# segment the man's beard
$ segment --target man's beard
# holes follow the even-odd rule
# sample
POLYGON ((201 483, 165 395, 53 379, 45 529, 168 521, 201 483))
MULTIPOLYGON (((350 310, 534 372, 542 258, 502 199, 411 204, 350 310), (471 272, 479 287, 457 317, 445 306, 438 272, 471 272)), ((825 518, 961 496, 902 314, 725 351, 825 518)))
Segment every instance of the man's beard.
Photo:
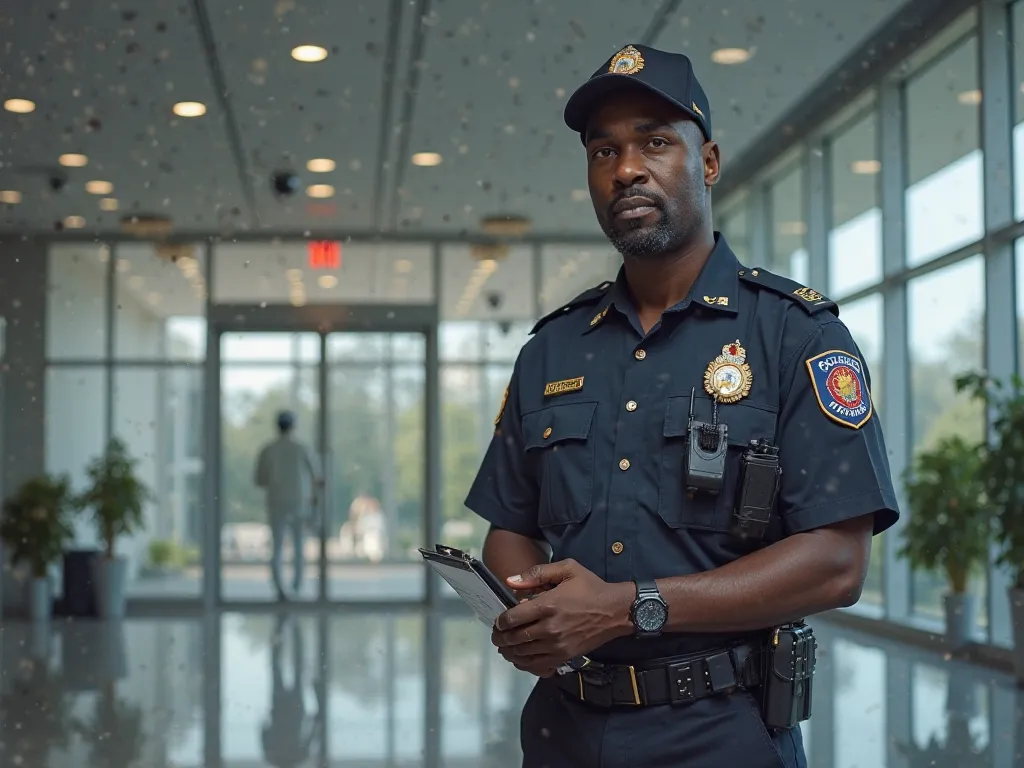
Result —
MULTIPOLYGON (((644 259, 656 258, 677 253, 686 245, 700 226, 700 221, 695 217, 683 217, 677 212, 671 214, 663 199, 652 199, 659 215, 657 219, 652 225, 644 226, 643 219, 629 220, 625 228, 617 227, 613 212, 599 218, 599 222, 606 236, 619 253, 627 258, 644 259)), ((650 198, 650 193, 639 192, 637 194, 650 198)), ((619 199, 630 195, 626 194, 619 196, 613 204, 619 199)))

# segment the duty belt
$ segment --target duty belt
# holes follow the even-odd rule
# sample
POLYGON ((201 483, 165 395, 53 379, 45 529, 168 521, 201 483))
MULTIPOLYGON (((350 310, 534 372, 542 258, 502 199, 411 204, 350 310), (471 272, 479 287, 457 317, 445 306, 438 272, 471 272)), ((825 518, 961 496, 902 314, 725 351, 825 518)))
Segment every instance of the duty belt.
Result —
POLYGON ((752 644, 744 644, 725 649, 686 656, 655 660, 639 665, 615 665, 591 661, 577 671, 556 675, 553 681, 570 697, 598 707, 680 705, 713 695, 728 693, 741 688, 755 688, 760 685, 761 675, 760 670, 761 650, 752 644))

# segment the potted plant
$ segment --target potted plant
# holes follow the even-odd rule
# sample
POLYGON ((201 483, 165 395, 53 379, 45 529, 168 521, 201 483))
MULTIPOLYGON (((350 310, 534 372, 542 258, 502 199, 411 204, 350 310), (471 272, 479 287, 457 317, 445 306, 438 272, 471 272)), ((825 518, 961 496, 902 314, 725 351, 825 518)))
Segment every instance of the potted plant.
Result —
POLYGON ((967 593, 967 583, 971 573, 986 563, 988 547, 989 516, 980 469, 983 461, 982 446, 969 443, 957 435, 941 440, 933 449, 919 453, 905 474, 904 481, 910 515, 903 533, 904 541, 898 555, 906 558, 914 569, 945 574, 950 590, 944 597, 947 645, 959 649, 970 641, 977 608, 975 595, 967 593))
POLYGON ((27 564, 31 577, 28 588, 28 607, 30 618, 37 621, 50 619, 52 610, 52 601, 48 571, 51 564, 62 556, 65 546, 74 536, 70 515, 74 508, 68 477, 44 475, 27 481, 4 504, 0 524, 0 536, 12 565, 27 564))
POLYGON ((142 576, 146 578, 159 579, 180 575, 189 567, 195 565, 198 561, 198 551, 193 547, 186 546, 174 540, 162 539, 154 539, 148 545, 148 562, 142 570, 142 576))
POLYGON ((101 618, 121 618, 124 613, 125 590, 127 575, 127 559, 115 553, 116 540, 121 536, 130 535, 143 526, 143 507, 149 498, 149 491, 135 474, 136 461, 130 457, 123 441, 115 437, 110 440, 104 453, 93 461, 88 468, 89 487, 78 499, 81 506, 92 510, 104 550, 95 559, 95 570, 93 581, 96 591, 97 612, 101 618))
POLYGON ((1024 681, 1024 384, 1019 376, 1014 375, 1007 384, 980 373, 971 373, 957 379, 957 387, 986 404, 991 420, 991 428, 981 472, 984 486, 995 521, 994 534, 999 553, 997 563, 1011 571, 1013 581, 1009 589, 1009 596, 1015 645, 1015 666, 1018 679, 1024 681))

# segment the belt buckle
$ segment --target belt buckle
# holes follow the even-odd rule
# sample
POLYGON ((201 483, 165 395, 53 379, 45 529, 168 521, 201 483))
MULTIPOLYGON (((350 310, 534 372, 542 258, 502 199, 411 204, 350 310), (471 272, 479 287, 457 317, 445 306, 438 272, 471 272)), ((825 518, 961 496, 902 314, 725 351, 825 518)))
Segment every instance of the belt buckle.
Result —
MULTIPOLYGON (((590 670, 582 669, 577 671, 579 687, 579 697, 582 702, 610 708, 613 704, 620 703, 615 701, 614 676, 614 670, 590 670)), ((638 707, 642 704, 636 672, 634 665, 629 665, 627 669, 629 674, 632 698, 632 702, 620 702, 638 707)))
POLYGON ((689 662, 669 665, 668 670, 669 678, 669 691, 672 704, 690 703, 696 698, 696 690, 693 677, 693 665, 689 662))

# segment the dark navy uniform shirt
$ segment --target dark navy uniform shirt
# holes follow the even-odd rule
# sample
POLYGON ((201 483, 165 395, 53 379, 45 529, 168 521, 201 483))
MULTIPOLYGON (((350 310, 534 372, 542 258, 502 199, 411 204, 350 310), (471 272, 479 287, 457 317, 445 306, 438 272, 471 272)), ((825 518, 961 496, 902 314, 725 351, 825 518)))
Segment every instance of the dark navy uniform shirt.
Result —
MULTIPOLYGON (((539 322, 517 360, 492 440, 465 504, 496 527, 548 542, 556 561, 571 557, 609 583, 696 574, 716 568, 788 536, 874 512, 876 534, 896 523, 898 512, 881 429, 870 402, 870 379, 860 352, 830 300, 781 276, 742 266, 718 232, 716 246, 687 298, 664 312, 660 322, 645 334, 623 276, 587 292, 539 322), (719 403, 717 417, 727 425, 729 446, 723 487, 717 497, 702 493, 689 497, 685 490, 684 452, 693 391, 695 419, 711 422, 714 401, 704 387, 709 364, 725 355, 750 367, 749 393, 734 403, 719 403), (776 508, 764 541, 743 541, 729 533, 741 456, 750 441, 763 437, 778 446, 782 473, 776 508)), ((657 639, 622 638, 591 654, 597 660, 627 662, 714 647, 740 636, 666 634, 657 639)))

